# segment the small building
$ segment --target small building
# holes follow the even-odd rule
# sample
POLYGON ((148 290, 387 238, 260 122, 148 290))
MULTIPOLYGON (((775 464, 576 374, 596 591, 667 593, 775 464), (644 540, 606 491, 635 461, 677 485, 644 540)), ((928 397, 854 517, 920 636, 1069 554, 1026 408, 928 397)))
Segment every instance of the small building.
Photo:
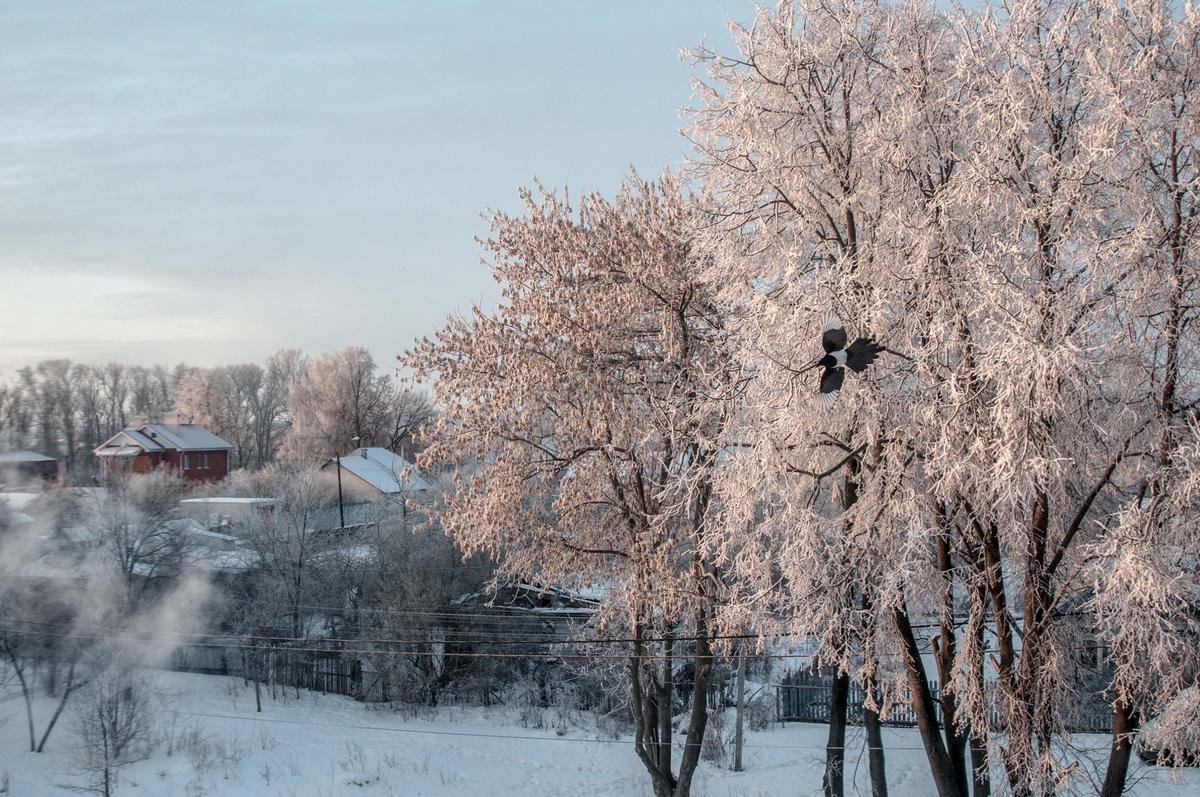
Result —
POLYGON ((56 459, 37 452, 24 450, 0 453, 0 483, 28 481, 39 479, 45 481, 54 481, 58 476, 58 463, 56 459))
MULTIPOLYGON (((362 447, 340 458, 341 474, 344 489, 350 494, 367 497, 396 497, 402 494, 424 493, 430 491, 430 486, 416 471, 413 465, 398 454, 381 447, 362 447)), ((328 460, 321 469, 337 469, 338 458, 328 460)))
POLYGON ((272 498, 224 496, 216 497, 190 498, 179 501, 182 514, 205 524, 209 530, 217 531, 251 524, 265 517, 269 517, 274 511, 276 500, 272 498))
POLYGON ((99 446, 93 452, 101 462, 101 474, 122 473, 145 473, 159 467, 166 467, 176 471, 183 479, 195 481, 217 481, 228 475, 233 445, 198 425, 180 422, 178 415, 171 415, 159 424, 144 424, 122 430, 99 446))

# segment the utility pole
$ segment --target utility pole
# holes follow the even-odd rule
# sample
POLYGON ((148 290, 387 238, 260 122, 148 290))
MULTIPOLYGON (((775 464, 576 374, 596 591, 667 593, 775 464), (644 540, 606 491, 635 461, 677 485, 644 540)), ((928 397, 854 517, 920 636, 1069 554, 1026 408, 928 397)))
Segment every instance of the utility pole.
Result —
MULTIPOLYGON (((344 506, 341 471, 340 452, 335 452, 335 457, 337 473, 339 516, 340 529, 345 530, 344 506)), ((357 435, 351 438, 356 447, 361 438, 357 435)))
POLYGON ((338 497, 340 529, 345 529, 343 501, 342 482, 341 474, 340 453, 335 453, 337 475, 338 493, 338 497))

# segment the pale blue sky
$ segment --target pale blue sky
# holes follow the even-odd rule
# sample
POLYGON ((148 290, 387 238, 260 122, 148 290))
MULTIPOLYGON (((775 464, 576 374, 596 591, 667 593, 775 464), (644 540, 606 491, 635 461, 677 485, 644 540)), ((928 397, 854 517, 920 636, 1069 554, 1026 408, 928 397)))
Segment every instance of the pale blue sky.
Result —
POLYGON ((514 208, 515 189, 536 175, 547 184, 612 191, 631 165, 649 176, 683 159, 679 109, 691 100, 690 68, 677 54, 703 37, 728 50, 725 19, 750 16, 750 0, 479 2, 58 2, 50 0, 0 5, 0 379, 19 365, 50 357, 207 365, 259 359, 285 345, 316 352, 353 344, 366 345, 384 365, 416 336, 434 330, 446 315, 494 294, 473 237, 485 231, 478 214, 488 207, 514 208))

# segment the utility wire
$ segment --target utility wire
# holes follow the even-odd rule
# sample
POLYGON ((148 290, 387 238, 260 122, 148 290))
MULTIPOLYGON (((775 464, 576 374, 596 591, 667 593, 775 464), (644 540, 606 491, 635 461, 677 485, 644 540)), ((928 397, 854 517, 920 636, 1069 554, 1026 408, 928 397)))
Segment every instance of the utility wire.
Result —
MULTIPOLYGON (((508 740, 634 745, 636 740, 616 739, 587 739, 508 734, 495 734, 466 731, 450 731, 427 729, 401 728, 360 724, 318 723, 274 718, 179 711, 180 715, 188 717, 239 720, 265 723, 295 725, 311 728, 335 728, 351 730, 366 730, 424 735, 499 739, 508 740)), ((752 744, 744 746, 748 749, 812 750, 823 751, 833 749, 849 750, 872 749, 868 748, 837 746, 752 744)), ((925 750, 921 746, 884 746, 883 750, 925 750)), ((684 747, 701 743, 678 742, 675 746, 684 747)))
MULTIPOLYGON (((405 651, 351 648, 305 647, 286 647, 274 648, 238 643, 194 642, 144 639, 97 634, 77 633, 68 634, 43 631, 22 630, 17 633, 41 637, 97 641, 118 641, 127 643, 171 648, 184 647, 212 648, 256 651, 262 653, 304 652, 393 656, 482 659, 519 659, 528 661, 595 660, 673 660, 694 658, 721 659, 721 655, 714 653, 704 656, 693 654, 670 655, 662 654, 646 654, 642 655, 597 653, 591 654, 575 654, 571 653, 553 654, 536 652, 512 653, 477 651, 405 651)), ((765 653, 754 656, 760 659, 787 659, 808 658, 806 654, 777 654, 765 653)), ((425 645, 430 644, 429 640, 422 640, 419 644, 425 645)), ((315 639, 308 639, 310 643, 320 641, 315 639)))

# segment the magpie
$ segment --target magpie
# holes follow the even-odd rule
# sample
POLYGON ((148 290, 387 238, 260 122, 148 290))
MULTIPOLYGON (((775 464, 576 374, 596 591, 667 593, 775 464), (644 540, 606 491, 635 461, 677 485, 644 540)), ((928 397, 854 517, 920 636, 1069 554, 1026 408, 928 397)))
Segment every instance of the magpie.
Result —
POLYGON ((879 344, 872 337, 859 337, 847 347, 847 335, 843 324, 840 319, 832 316, 826 319, 821 339, 821 343, 825 354, 814 362, 809 368, 821 367, 818 402, 825 406, 831 406, 836 398, 832 395, 840 390, 844 382, 846 368, 856 373, 861 373, 876 360, 880 353, 886 351, 885 347, 879 344))

